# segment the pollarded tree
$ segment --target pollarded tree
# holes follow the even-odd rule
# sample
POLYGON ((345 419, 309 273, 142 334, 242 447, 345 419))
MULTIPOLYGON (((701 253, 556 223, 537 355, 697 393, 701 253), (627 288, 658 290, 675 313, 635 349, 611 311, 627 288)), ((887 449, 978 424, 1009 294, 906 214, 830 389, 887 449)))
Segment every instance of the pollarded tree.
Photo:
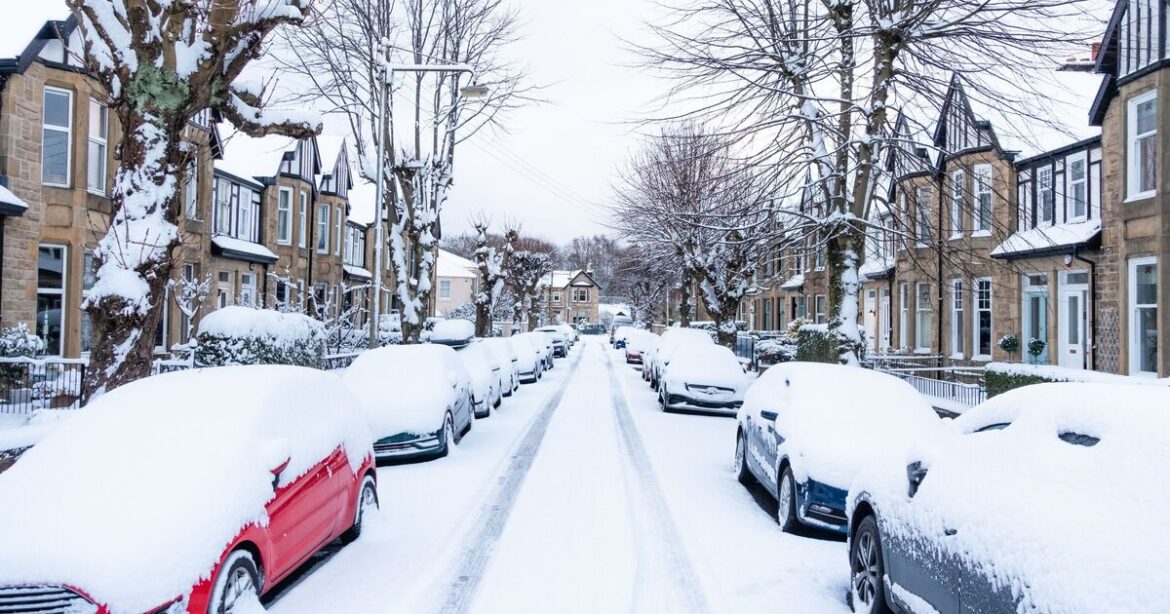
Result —
POLYGON ((96 280, 83 305, 93 325, 93 345, 84 389, 89 397, 150 374, 153 336, 161 318, 166 285, 172 273, 172 255, 179 242, 179 186, 197 151, 182 137, 189 123, 206 113, 217 113, 248 135, 280 134, 300 138, 319 132, 319 123, 300 114, 283 113, 265 109, 263 86, 238 79, 248 65, 263 54, 265 41, 273 30, 286 25, 300 25, 308 10, 309 0, 67 0, 83 38, 86 63, 92 75, 104 86, 110 111, 118 118, 123 134, 117 150, 118 165, 111 195, 112 204, 108 229, 95 250, 96 280))
POLYGON ((521 250, 513 253, 508 262, 508 284, 515 298, 513 306, 513 331, 531 328, 533 305, 539 293, 540 281, 552 271, 552 260, 549 254, 536 251, 521 250))
POLYGON ((507 268, 517 234, 515 230, 509 229, 506 233, 505 247, 501 252, 491 245, 488 230, 489 222, 482 217, 474 221, 474 227, 476 231, 476 246, 474 255, 479 277, 479 288, 474 297, 475 311, 476 335, 480 337, 487 337, 491 335, 494 308, 504 289, 507 278, 507 268))

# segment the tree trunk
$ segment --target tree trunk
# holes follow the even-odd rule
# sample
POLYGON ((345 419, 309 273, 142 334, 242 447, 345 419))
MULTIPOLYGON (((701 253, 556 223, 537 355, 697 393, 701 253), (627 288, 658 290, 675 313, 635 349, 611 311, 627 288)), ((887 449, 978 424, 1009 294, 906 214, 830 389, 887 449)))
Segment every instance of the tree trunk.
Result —
POLYGON ((166 287, 173 269, 171 255, 179 243, 177 228, 177 178, 171 169, 185 168, 178 130, 158 116, 135 113, 123 119, 124 136, 114 186, 110 227, 94 254, 98 269, 96 289, 111 275, 127 275, 115 266, 102 270, 107 262, 121 265, 140 279, 144 287, 135 289, 117 281, 109 282, 112 290, 82 304, 92 326, 92 343, 82 397, 88 399, 150 374, 157 328, 162 318, 166 287), (134 297, 126 296, 127 290, 139 293, 134 297))
POLYGON ((684 273, 684 281, 680 287, 679 322, 680 326, 685 328, 690 326, 691 322, 691 309, 690 302, 692 294, 691 281, 690 276, 684 273))
POLYGON ((858 224, 842 221, 840 227, 831 229, 832 237, 827 243, 826 256, 829 273, 829 316, 828 329, 838 340, 838 359, 841 364, 854 365, 859 364, 862 342, 858 319, 860 315, 859 300, 861 285, 859 276, 860 254, 864 244, 864 229, 858 224))
POLYGON ((476 312, 475 333, 477 337, 487 337, 491 336, 492 328, 491 305, 485 302, 477 301, 476 306, 476 312))

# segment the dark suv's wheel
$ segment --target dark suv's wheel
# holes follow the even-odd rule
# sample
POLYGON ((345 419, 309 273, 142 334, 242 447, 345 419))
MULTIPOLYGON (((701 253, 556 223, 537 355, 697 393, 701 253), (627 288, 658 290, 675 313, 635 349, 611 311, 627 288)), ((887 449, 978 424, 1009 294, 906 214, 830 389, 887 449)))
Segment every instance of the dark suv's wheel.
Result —
POLYGON ((255 611, 259 604, 259 598, 262 588, 262 578, 259 566, 250 551, 243 549, 238 549, 229 554, 214 582, 209 607, 209 614, 242 614, 255 611))
POLYGON ((851 581, 850 604, 854 612, 869 614, 887 614, 891 612, 886 602, 883 580, 885 572, 881 548, 880 534, 874 515, 868 515, 860 522, 851 542, 850 553, 851 581))

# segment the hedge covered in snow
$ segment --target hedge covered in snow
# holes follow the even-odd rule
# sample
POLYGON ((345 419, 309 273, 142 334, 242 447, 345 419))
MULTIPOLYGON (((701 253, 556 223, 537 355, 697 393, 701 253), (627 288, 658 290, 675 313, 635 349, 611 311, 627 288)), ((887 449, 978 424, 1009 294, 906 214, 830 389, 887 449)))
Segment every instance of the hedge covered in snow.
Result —
POLYGON ((264 364, 286 364, 320 368, 325 351, 326 331, 323 323, 306 315, 238 306, 229 306, 215 311, 204 317, 200 324, 194 359, 195 367, 264 364))
POLYGON ((1170 379, 1159 379, 1142 378, 1048 365, 1037 365, 1014 363, 991 362, 986 366, 984 374, 987 396, 990 398, 1016 388, 1034 384, 1053 382, 1080 382, 1134 384, 1170 385, 1170 379))
MULTIPOLYGON (((817 362, 835 364, 839 362, 838 347, 842 340, 829 333, 828 326, 824 324, 809 324, 801 323, 792 327, 796 329, 796 360, 804 362, 817 362)), ((863 335, 863 341, 856 349, 858 358, 864 358, 867 346, 864 342, 864 330, 863 335)), ((794 320, 794 325, 802 320, 794 320)))
POLYGON ((770 365, 793 361, 797 355, 797 341, 790 336, 784 334, 774 337, 761 339, 755 342, 754 349, 757 359, 761 364, 770 365))

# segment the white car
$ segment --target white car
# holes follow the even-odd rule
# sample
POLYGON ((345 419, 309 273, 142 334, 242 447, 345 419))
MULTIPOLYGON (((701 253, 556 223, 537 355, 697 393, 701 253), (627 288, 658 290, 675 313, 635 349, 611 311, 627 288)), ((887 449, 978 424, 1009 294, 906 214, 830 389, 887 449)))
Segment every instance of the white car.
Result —
POLYGON ((803 524, 846 535, 846 494, 856 476, 877 459, 935 441, 945 434, 946 428, 929 403, 908 383, 892 375, 858 367, 806 362, 787 362, 769 368, 749 388, 739 413, 734 462, 741 483, 759 482, 778 500, 778 520, 782 530, 788 532, 803 524))
POLYGON ((567 356, 570 342, 564 331, 558 326, 545 326, 535 329, 535 333, 547 335, 552 341, 555 357, 563 357, 567 356))
POLYGON ((705 344, 689 347, 684 351, 677 352, 659 387, 659 403, 663 411, 681 410, 720 413, 735 415, 742 404, 749 380, 737 356, 728 348, 715 344, 705 344))
POLYGON ((505 338, 517 358, 517 368, 519 380, 522 384, 534 383, 541 378, 545 369, 545 349, 543 345, 537 345, 534 340, 521 334, 505 338))
POLYGON ((500 375, 500 388, 504 397, 510 397, 520 386, 519 366, 519 358, 512 346, 505 338, 493 337, 481 340, 481 344, 491 352, 501 366, 500 375))
POLYGON ((434 323, 429 340, 432 343, 447 345, 453 347, 462 347, 470 343, 475 335, 474 324, 468 320, 460 319, 449 319, 447 320, 439 320, 434 323))
POLYGON ((577 329, 572 325, 563 323, 556 325, 562 332, 569 343, 571 345, 575 344, 579 339, 579 334, 577 329))
POLYGON ((362 352, 344 372, 341 378, 362 402, 362 408, 374 437, 374 451, 377 458, 443 457, 471 429, 473 406, 471 379, 466 368, 453 349, 437 344, 391 345, 362 352))
POLYGON ((1160 385, 1089 383, 1050 383, 1023 387, 998 395, 960 415, 944 442, 921 450, 875 456, 849 490, 851 601, 855 611, 876 612, 890 607, 920 611, 1097 613, 1162 611, 1170 601, 1170 585, 1161 562, 1170 550, 1170 532, 1165 531, 1170 494, 1170 388, 1160 385))
POLYGON ((543 349, 542 356, 543 366, 544 370, 548 370, 554 367, 555 355, 553 342, 551 336, 545 333, 531 332, 520 333, 525 338, 536 347, 543 349))
POLYGON ((500 387, 500 373, 502 368, 499 362, 491 352, 479 342, 471 342, 457 349, 456 355, 461 359, 469 374, 472 384, 472 396, 475 409, 474 413, 476 418, 484 418, 489 417, 493 408, 500 405, 502 397, 502 391, 500 387))
POLYGON ((673 327, 668 329, 660 336, 656 345, 649 355, 650 370, 648 378, 644 375, 644 379, 648 379, 653 389, 657 390, 661 380, 672 359, 675 352, 682 348, 695 345, 713 345, 714 341, 708 333, 701 330, 677 327, 673 327))

